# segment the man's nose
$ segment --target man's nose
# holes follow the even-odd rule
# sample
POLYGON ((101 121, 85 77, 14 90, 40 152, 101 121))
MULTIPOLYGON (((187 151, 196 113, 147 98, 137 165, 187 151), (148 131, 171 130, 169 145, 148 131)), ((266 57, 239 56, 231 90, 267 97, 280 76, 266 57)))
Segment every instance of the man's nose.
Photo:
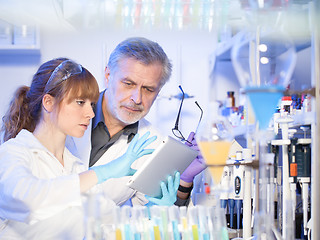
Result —
POLYGON ((139 104, 141 104, 142 100, 142 93, 140 89, 141 88, 137 88, 133 90, 131 95, 131 99, 134 103, 138 105, 139 104))

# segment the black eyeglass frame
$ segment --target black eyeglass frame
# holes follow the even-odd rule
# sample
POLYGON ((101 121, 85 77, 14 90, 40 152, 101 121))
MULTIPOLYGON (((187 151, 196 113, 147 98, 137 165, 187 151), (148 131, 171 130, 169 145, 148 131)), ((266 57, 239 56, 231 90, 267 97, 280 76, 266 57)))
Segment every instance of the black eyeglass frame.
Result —
MULTIPOLYGON (((174 136, 183 141, 185 141, 189 143, 189 144, 193 144, 187 140, 183 135, 181 131, 179 129, 179 121, 181 113, 182 105, 184 100, 185 94, 180 84, 179 87, 182 93, 180 106, 179 107, 178 115, 177 116, 174 128, 172 128, 172 132, 174 136)), ((203 112, 202 108, 200 106, 196 100, 195 103, 200 110, 201 112, 199 120, 195 133, 196 133, 199 127, 201 120, 202 120, 203 112)))

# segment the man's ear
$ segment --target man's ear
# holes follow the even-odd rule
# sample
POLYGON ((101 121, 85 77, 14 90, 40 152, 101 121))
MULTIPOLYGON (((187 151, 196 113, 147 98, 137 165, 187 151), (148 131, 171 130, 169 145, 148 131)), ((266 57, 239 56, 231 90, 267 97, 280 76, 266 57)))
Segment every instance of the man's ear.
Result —
POLYGON ((54 99, 55 101, 54 97, 49 94, 45 94, 43 98, 42 99, 42 104, 43 106, 45 111, 48 112, 52 112, 54 109, 54 104, 55 102, 54 99))
POLYGON ((107 65, 105 68, 105 80, 104 78, 105 82, 105 88, 108 88, 110 74, 110 70, 107 65))

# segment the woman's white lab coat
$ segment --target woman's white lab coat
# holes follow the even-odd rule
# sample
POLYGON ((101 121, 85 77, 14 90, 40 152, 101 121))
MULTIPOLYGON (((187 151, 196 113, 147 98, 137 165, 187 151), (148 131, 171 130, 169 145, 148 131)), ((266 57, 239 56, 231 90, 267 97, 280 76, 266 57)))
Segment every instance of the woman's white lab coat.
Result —
MULTIPOLYGON (((99 185, 105 196, 107 196, 113 200, 117 205, 121 205, 131 198, 133 205, 144 205, 148 202, 142 193, 136 191, 125 185, 129 180, 130 177, 120 177, 122 178, 110 179, 99 185)), ((68 148, 73 154, 81 159, 86 166, 89 166, 89 159, 91 148, 91 124, 89 127, 90 131, 86 131, 84 136, 81 138, 69 138, 66 144, 68 148)), ((95 165, 95 166, 105 164, 119 157, 125 153, 128 147, 127 136, 122 135, 101 157, 95 165)), ((151 123, 144 119, 140 119, 138 127, 138 132, 140 137, 149 130, 151 136, 157 135, 157 139, 147 147, 149 149, 156 148, 160 143, 163 138, 159 131, 152 127, 151 123)), ((137 160, 132 164, 132 168, 138 169, 148 157, 148 155, 142 157, 137 160)))
POLYGON ((0 239, 83 239, 84 235, 83 226, 83 212, 78 173, 86 169, 82 163, 65 148, 64 155, 64 166, 35 138, 33 134, 26 130, 22 130, 17 137, 6 142, 0 146, 0 239))

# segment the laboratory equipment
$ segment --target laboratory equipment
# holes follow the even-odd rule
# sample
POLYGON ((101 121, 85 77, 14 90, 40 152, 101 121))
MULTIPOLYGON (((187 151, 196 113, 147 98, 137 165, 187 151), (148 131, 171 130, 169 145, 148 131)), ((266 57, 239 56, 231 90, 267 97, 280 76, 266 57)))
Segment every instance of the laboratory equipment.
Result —
MULTIPOLYGON (((274 137, 272 132, 268 131, 269 125, 278 103, 289 83, 296 61, 296 53, 293 43, 287 35, 278 29, 271 29, 264 25, 259 25, 252 31, 244 31, 233 47, 231 53, 232 62, 238 78, 251 104, 255 118, 259 128, 256 134, 256 140, 259 144, 259 150, 258 154, 259 162, 259 190, 256 194, 259 200, 257 208, 260 218, 265 218, 264 225, 259 227, 258 232, 258 238, 266 237, 272 239, 274 235, 273 203, 272 184, 269 180, 271 172, 273 171, 273 155, 267 151, 268 144, 274 137)), ((288 168, 287 163, 283 165, 284 176, 283 178, 284 182, 283 187, 284 191, 283 212, 287 213, 286 204, 291 197, 286 192, 290 193, 288 181, 288 168)), ((283 229, 285 229, 288 223, 287 219, 283 218, 283 229)), ((257 14, 257 11, 252 14, 257 14)), ((285 232, 283 234, 285 239, 285 232)))
POLYGON ((235 195, 234 196, 237 220, 237 224, 236 229, 239 230, 240 228, 242 217, 241 219, 243 203, 244 183, 244 165, 241 165, 242 160, 243 162, 242 155, 242 151, 238 151, 236 154, 236 158, 235 163, 238 164, 233 166, 234 172, 233 181, 234 187, 234 191, 235 195))
POLYGON ((281 225, 282 230, 282 234, 285 239, 291 239, 285 234, 290 233, 285 230, 291 229, 294 221, 294 214, 292 214, 292 210, 293 202, 292 196, 290 188, 289 169, 289 165, 288 146, 290 145, 289 134, 289 129, 288 124, 294 120, 290 117, 285 115, 276 120, 278 122, 282 131, 281 132, 282 139, 272 141, 272 144, 282 146, 282 203, 282 227, 281 225), (288 214, 288 216, 285 215, 288 214), (291 216, 291 218, 288 217, 291 216))
POLYGON ((92 192, 89 192, 85 194, 86 200, 84 205, 85 215, 86 215, 85 222, 86 239, 90 240, 99 239, 103 239, 103 235, 102 220, 101 208, 102 204, 101 204, 103 196, 101 194, 92 192))
MULTIPOLYGON (((250 238, 252 236, 251 223, 252 208, 251 204, 252 188, 252 175, 251 171, 252 171, 251 167, 247 166, 245 166, 244 173, 244 183, 243 210, 243 238, 246 239, 250 238)), ((251 149, 245 147, 242 151, 242 157, 244 162, 247 163, 251 163, 252 161, 252 153, 251 149)))
MULTIPOLYGON (((289 156, 290 164, 295 163, 296 165, 296 180, 301 186, 302 199, 303 219, 303 236, 307 237, 307 223, 309 219, 309 191, 311 180, 311 138, 307 138, 306 132, 311 128, 308 126, 301 126, 300 129, 302 129, 304 133, 302 138, 292 137, 291 142, 289 156)), ((290 173, 291 175, 291 170, 290 173)))
POLYGON ((210 218, 209 218, 212 223, 213 227, 212 228, 212 239, 215 240, 228 240, 229 238, 228 232, 227 229, 225 216, 224 211, 222 208, 218 207, 211 207, 210 210, 210 218))
MULTIPOLYGON (((214 207, 217 209, 222 209, 220 203, 220 194, 223 192, 228 191, 228 189, 222 189, 222 185, 220 183, 229 154, 234 139, 231 133, 231 129, 230 125, 226 119, 218 114, 218 104, 213 102, 212 108, 206 112, 213 114, 205 117, 207 118, 200 124, 196 138, 199 148, 211 174, 213 180, 213 184, 210 188, 210 195, 214 197, 215 201, 214 207)), ((231 207, 229 205, 230 216, 233 216, 232 209, 230 212, 231 207)), ((220 234, 220 230, 216 229, 215 228, 215 232, 220 234)), ((225 220, 225 214, 224 216, 224 222, 225 220)), ((221 239, 220 237, 215 239, 221 239)), ((224 209, 221 211, 224 212, 224 209)), ((227 185, 223 185, 224 187, 227 185)))
POLYGON ((179 213, 179 209, 177 206, 173 205, 168 208, 168 220, 169 228, 171 228, 172 236, 172 238, 170 239, 177 240, 181 240, 181 238, 182 236, 184 240, 187 237, 182 235, 184 234, 180 234, 179 227, 180 220, 179 213))
POLYGON ((229 152, 232 144, 233 138, 231 134, 231 129, 230 125, 226 119, 222 117, 218 114, 218 104, 213 102, 212 107, 213 108, 206 112, 213 114, 211 116, 207 116, 205 120, 200 124, 198 132, 196 136, 196 140, 207 165, 214 181, 215 187, 218 187, 222 176, 224 167, 228 158, 229 152))
MULTIPOLYGON (((221 187, 225 189, 228 189, 230 185, 230 177, 229 170, 230 166, 224 166, 223 173, 220 184, 221 184, 221 187)), ((225 209, 225 210, 227 209, 228 199, 229 198, 228 193, 227 191, 220 193, 220 202, 221 208, 225 209)), ((228 160, 229 161, 228 159, 226 163, 228 164, 228 160)))

